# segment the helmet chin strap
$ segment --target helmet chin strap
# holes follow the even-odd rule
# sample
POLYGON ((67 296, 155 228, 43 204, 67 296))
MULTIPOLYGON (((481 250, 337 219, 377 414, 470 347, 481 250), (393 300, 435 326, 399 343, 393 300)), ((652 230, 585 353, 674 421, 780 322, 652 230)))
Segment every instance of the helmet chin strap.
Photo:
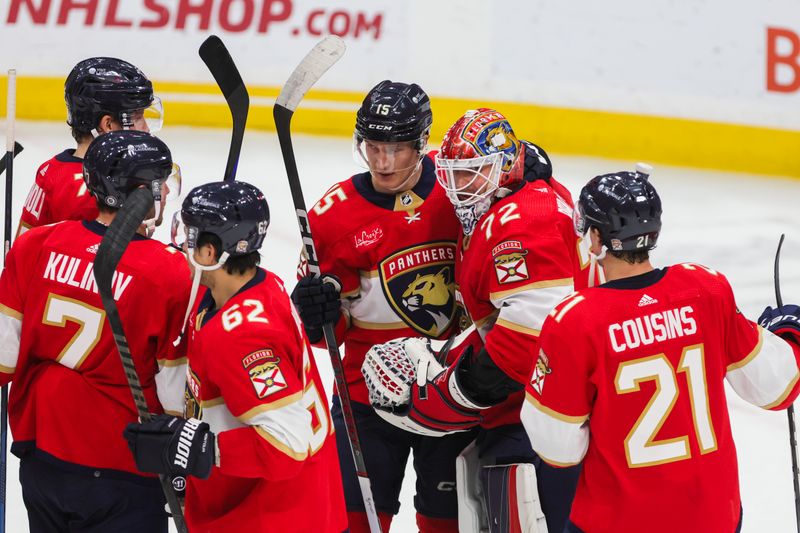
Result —
MULTIPOLYGON (((604 245, 602 245, 600 254, 595 254, 589 251, 590 262, 589 277, 588 283, 589 287, 594 287, 595 273, 599 273, 599 283, 603 285, 606 281, 603 268, 598 268, 599 261, 605 258, 608 248, 604 245)), ((584 236, 588 238, 588 235, 584 236)))
POLYGON ((174 347, 179 344, 184 334, 187 322, 193 308, 199 288, 202 272, 214 271, 222 267, 229 257, 229 252, 222 253, 218 262, 212 265, 202 265, 196 262, 194 255, 195 247, 187 248, 187 256, 194 269, 194 273, 188 305, 185 314, 180 333, 173 343, 174 347))

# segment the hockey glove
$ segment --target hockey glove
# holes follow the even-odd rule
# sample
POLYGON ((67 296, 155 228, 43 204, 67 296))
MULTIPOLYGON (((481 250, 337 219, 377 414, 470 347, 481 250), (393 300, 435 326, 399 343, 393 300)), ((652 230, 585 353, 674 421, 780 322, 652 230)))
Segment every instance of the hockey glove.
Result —
POLYGON ((777 308, 767 307, 761 315, 758 320, 759 325, 777 335, 800 346, 800 306, 789 304, 777 308))
POLYGON ((294 304, 303 323, 310 342, 315 343, 322 339, 322 326, 328 324, 335 325, 341 315, 341 283, 337 277, 330 275, 315 277, 309 275, 300 279, 291 294, 291 299, 294 304))
POLYGON ((194 418, 185 419, 161 413, 145 423, 129 423, 123 434, 134 457, 137 468, 143 472, 178 475, 183 476, 190 475, 204 479, 208 477, 215 462, 215 436, 209 429, 209 425, 194 418))
POLYGON ((480 410, 488 406, 475 403, 465 395, 458 382, 456 370, 460 360, 449 367, 443 367, 437 360, 428 340, 420 338, 401 338, 386 343, 373 346, 366 354, 362 369, 369 392, 370 402, 379 416, 396 426, 414 433, 430 436, 442 436, 450 433, 466 431, 478 425, 481 420, 480 410))

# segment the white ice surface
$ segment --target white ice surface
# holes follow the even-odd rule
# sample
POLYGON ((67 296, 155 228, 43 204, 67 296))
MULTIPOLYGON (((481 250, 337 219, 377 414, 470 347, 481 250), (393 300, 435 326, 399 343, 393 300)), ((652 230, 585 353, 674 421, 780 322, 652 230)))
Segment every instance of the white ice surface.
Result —
MULTIPOLYGON (((740 309, 755 320, 765 305, 775 305, 772 275, 774 254, 781 231, 787 233, 781 264, 783 299, 789 303, 800 301, 800 229, 792 225, 798 218, 800 180, 773 178, 656 165, 652 178, 664 203, 664 228, 654 255, 656 267, 686 260, 706 264, 724 273, 733 285, 740 309)), ((743 402, 729 389, 729 400, 734 436, 738 449, 744 516, 744 532, 789 533, 795 531, 787 417, 785 413, 764 412, 743 402)), ((274 133, 247 131, 237 178, 253 183, 265 192, 271 208, 271 223, 263 253, 263 265, 281 276, 291 288, 300 245, 298 230, 277 139, 274 133)), ((185 191, 203 182, 221 179, 227 156, 230 133, 224 130, 168 127, 159 134, 167 142, 182 169, 185 191)), ((296 135, 294 146, 307 204, 315 202, 331 184, 359 170, 351 158, 350 140, 296 135)), ((40 163, 73 144, 66 125, 43 122, 17 122, 17 139, 26 149, 15 161, 13 205, 15 232, 21 206, 40 163)), ((616 161, 551 154, 556 176, 575 193, 593 175, 619 170, 632 170, 634 161, 616 161)), ((27 531, 27 521, 18 483, 18 460, 9 454, 8 489, 8 532, 27 531)), ((416 531, 413 503, 413 470, 409 469, 401 500, 401 514, 395 519, 392 531, 416 531)), ((317 361, 330 392, 332 376, 326 352, 317 352, 317 361)), ((165 240, 169 238, 167 223, 156 235, 165 240)), ((168 217, 179 204, 168 205, 168 217)))

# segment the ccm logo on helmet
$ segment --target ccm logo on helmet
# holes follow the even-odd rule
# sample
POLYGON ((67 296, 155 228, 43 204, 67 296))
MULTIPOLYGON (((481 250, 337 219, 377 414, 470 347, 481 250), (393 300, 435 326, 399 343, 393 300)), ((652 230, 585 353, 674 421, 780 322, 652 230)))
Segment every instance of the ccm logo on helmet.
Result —
POLYGON ((390 131, 394 128, 393 127, 392 125, 374 124, 368 124, 367 128, 373 130, 390 131))

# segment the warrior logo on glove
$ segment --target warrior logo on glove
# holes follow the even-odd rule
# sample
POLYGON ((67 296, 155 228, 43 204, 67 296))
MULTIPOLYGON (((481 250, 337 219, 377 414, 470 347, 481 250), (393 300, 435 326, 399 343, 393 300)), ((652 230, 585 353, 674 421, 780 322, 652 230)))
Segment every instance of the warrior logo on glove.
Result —
POLYGON ((379 266, 379 274, 386 297, 397 314, 412 328, 428 337, 438 337, 448 329, 454 318, 456 309, 454 291, 454 265, 456 246, 453 242, 433 242, 401 250, 384 259, 379 266))

